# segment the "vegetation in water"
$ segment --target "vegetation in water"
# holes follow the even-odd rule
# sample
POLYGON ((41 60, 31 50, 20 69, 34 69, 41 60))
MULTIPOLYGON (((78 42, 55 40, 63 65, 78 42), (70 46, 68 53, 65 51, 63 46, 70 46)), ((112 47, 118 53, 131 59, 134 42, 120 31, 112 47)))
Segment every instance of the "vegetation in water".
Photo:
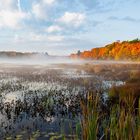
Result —
MULTIPOLYGON (((47 139, 61 139, 76 140, 80 139, 87 140, 139 140, 140 136, 140 79, 139 64, 102 64, 98 65, 84 64, 86 65, 71 66, 77 69, 75 72, 70 75, 64 75, 65 71, 52 69, 50 70, 46 69, 40 73, 41 68, 31 68, 22 67, 10 69, 1 73, 0 89, 1 93, 0 114, 2 117, 0 124, 0 135, 2 139, 40 139, 38 140, 47 139), (83 77, 82 73, 81 68, 85 72, 83 77), (11 99, 15 96, 15 99, 11 99), (85 75, 86 72, 87 78, 85 75)), ((70 67, 65 65, 65 68, 70 67)))
POLYGON ((137 81, 139 80, 140 82, 139 72, 138 72, 134 74, 134 75, 126 84, 119 87, 112 87, 109 92, 109 97, 105 104, 102 101, 102 96, 99 94, 92 93, 92 92, 88 93, 88 96, 86 100, 81 100, 82 114, 83 116, 81 121, 82 133, 82 139, 89 140, 104 140, 102 139, 109 140, 139 140, 140 138, 140 84, 139 82, 135 82, 131 83, 132 79, 137 81))

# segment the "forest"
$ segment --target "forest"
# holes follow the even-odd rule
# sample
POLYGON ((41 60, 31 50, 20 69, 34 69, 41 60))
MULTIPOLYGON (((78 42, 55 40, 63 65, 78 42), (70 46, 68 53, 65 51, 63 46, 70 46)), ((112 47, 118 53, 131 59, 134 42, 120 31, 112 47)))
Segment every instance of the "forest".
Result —
POLYGON ((111 44, 106 45, 105 47, 95 48, 91 49, 90 51, 86 51, 82 52, 79 51, 75 54, 71 54, 71 56, 69 57, 74 58, 90 59, 103 60, 127 60, 136 61, 140 61, 140 41, 139 39, 135 39, 131 41, 124 41, 122 42, 118 41, 114 42, 111 44))

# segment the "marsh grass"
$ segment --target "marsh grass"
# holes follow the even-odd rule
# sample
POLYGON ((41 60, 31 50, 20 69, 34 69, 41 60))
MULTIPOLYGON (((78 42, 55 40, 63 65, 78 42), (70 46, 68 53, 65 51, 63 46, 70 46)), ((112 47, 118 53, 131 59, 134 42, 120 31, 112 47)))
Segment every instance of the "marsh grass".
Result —
POLYGON ((140 138, 140 100, 138 92, 138 89, 133 88, 135 87, 128 89, 130 88, 124 86, 119 89, 111 89, 111 95, 109 98, 109 102, 106 107, 106 109, 102 107, 101 98, 100 100, 100 95, 91 93, 89 93, 86 100, 82 100, 81 102, 82 114, 83 115, 82 122, 82 139, 85 140, 104 140, 102 139, 109 140, 139 140, 140 138), (109 112, 108 110, 107 108, 109 108, 109 112))
POLYGON ((82 126, 82 135, 84 140, 94 140, 92 139, 96 140, 97 139, 98 127, 99 112, 98 111, 99 98, 98 96, 94 96, 94 94, 93 93, 89 93, 87 99, 88 100, 83 100, 81 101, 82 115, 83 113, 82 124, 81 122, 82 126))

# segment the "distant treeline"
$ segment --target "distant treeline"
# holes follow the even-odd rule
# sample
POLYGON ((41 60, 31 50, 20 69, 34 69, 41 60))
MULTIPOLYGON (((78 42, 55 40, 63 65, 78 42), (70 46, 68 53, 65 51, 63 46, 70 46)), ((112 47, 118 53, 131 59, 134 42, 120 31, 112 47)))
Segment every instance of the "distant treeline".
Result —
POLYGON ((106 60, 131 60, 140 61, 140 41, 139 39, 135 39, 131 41, 122 41, 124 42, 117 41, 111 44, 106 45, 105 47, 97 48, 93 48, 92 50, 88 51, 81 52, 79 51, 75 54, 71 54, 71 58, 76 58, 91 59, 95 59, 99 60, 97 59, 106 60))
POLYGON ((33 52, 28 52, 22 53, 24 52, 9 51, 0 51, 0 57, 8 57, 12 58, 19 57, 31 57, 39 55, 48 55, 48 53, 43 53, 45 54, 33 52))

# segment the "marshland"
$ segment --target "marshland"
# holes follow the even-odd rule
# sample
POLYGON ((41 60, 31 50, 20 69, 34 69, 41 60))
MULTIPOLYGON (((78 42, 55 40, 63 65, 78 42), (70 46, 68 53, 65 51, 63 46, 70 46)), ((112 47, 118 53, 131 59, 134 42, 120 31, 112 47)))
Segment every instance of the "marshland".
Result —
POLYGON ((0 0, 0 140, 140 140, 140 0, 0 0))
POLYGON ((106 61, 86 61, 78 61, 74 62, 72 61, 61 63, 36 63, 29 64, 21 63, 1 63, 0 68, 0 139, 13 140, 45 140, 50 139, 59 140, 63 139, 70 140, 140 140, 140 64, 136 62, 106 61))

